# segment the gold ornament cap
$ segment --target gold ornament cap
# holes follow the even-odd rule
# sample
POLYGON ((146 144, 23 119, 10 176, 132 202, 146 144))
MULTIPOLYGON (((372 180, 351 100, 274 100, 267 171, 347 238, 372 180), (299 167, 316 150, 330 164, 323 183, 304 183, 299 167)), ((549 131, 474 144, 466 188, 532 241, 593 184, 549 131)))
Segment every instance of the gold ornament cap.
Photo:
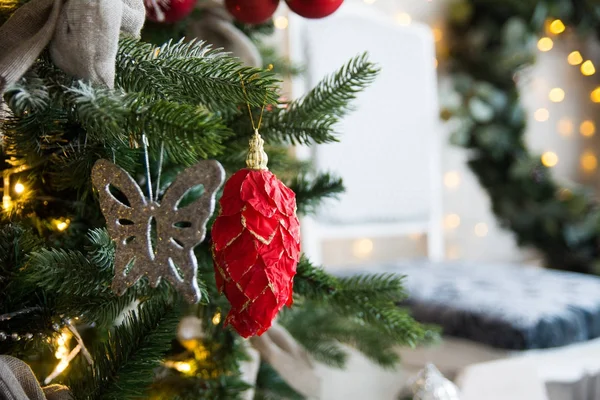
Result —
POLYGON ((264 141, 256 128, 252 137, 249 142, 249 146, 250 148, 247 156, 246 161, 247 168, 255 170, 267 170, 268 158, 267 154, 264 150, 264 141))

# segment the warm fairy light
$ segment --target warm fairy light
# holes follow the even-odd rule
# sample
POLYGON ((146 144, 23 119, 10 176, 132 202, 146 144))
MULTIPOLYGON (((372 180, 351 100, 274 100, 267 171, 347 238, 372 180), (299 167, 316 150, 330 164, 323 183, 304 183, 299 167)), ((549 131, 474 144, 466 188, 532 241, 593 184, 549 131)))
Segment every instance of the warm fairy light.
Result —
POLYGON ((213 316, 212 321, 213 325, 218 325, 220 323, 221 319, 221 314, 222 313, 218 312, 213 316))
POLYGON ((475 235, 479 237, 486 237, 489 231, 487 224, 483 223, 479 223, 477 224, 476 224, 474 229, 475 235))
POLYGON ((70 224, 70 220, 68 219, 64 220, 56 220, 55 219, 54 224, 57 230, 62 231, 66 230, 69 226, 70 224))
POLYGON ((165 360, 164 365, 169 368, 172 368, 184 374, 185 375, 193 375, 196 371, 196 369, 192 363, 193 362, 187 361, 166 361, 165 360))
POLYGON ((564 24, 560 19, 555 19, 557 20, 552 21, 549 26, 549 31, 554 34, 559 34, 565 31, 566 28, 564 24))
POLYGON ((561 102, 563 101, 565 97, 565 93, 563 89, 559 88, 553 88, 549 93, 549 99, 553 102, 561 102))
POLYGON ((403 12, 399 13, 398 12, 395 16, 395 21, 399 24, 405 26, 407 26, 411 24, 412 20, 411 16, 407 13, 403 12))
POLYGON ((583 58, 580 52, 578 51, 573 51, 568 55, 567 60, 569 64, 575 66, 580 64, 583 62, 583 58))
POLYGON ((25 187, 22 183, 18 182, 17 182, 14 187, 14 192, 17 194, 21 194, 25 191, 25 187))
POLYGON ((560 120, 557 125, 557 130, 560 135, 565 137, 570 136, 573 134, 574 128, 573 122, 569 119, 564 118, 560 120))
POLYGON ((274 19, 274 26, 278 29, 279 29, 283 30, 287 28, 289 23, 288 18, 284 16, 280 16, 274 19))
POLYGON ((542 164, 547 167, 553 167, 557 165, 559 160, 557 154, 551 151, 549 151, 542 154, 541 158, 542 164))
POLYGON ((595 103, 600 103, 600 87, 597 87, 592 91, 590 95, 590 99, 595 103))
POLYGON ((435 41, 438 42, 442 40, 443 38, 443 33, 442 29, 438 28, 433 28, 432 31, 434 38, 435 41))
POLYGON ((374 246, 373 241, 369 239, 365 238, 364 239, 356 240, 353 245, 353 253, 355 257, 360 258, 366 258, 370 256, 373 250, 374 246))
POLYGON ((439 63, 437 58, 436 58, 434 58, 434 68, 436 68, 437 70, 439 63))
POLYGON ((10 210, 12 207, 13 201, 12 203, 12 198, 8 195, 4 195, 3 198, 2 205, 4 210, 10 210))
POLYGON ((596 130, 594 121, 589 120, 585 120, 580 124, 580 128, 579 128, 581 135, 582 135, 586 137, 590 137, 594 136, 596 130))
POLYGON ((596 73, 595 67, 592 61, 588 60, 582 63, 580 69, 582 74, 586 76, 590 76, 596 73))
POLYGON ((545 108, 540 108, 535 111, 534 116, 535 120, 541 122, 547 121, 549 118, 549 111, 545 108))
POLYGON ((598 165, 598 161, 596 156, 593 152, 589 151, 585 151, 580 158, 580 164, 582 169, 586 172, 592 172, 596 170, 598 165))
POLYGON ((69 361, 67 361, 66 359, 62 359, 55 368, 55 372, 60 373, 62 373, 69 365, 69 361))
POLYGON ((444 225, 446 229, 455 229, 459 227, 461 221, 459 215, 455 214, 448 214, 444 219, 444 225))
POLYGON ((551 38, 547 37, 540 38, 537 44, 538 49, 543 52, 546 52, 552 49, 554 44, 551 38))
POLYGON ((456 171, 449 171, 444 174, 444 185, 448 188, 453 188, 451 189, 458 187, 460 183, 460 176, 458 172, 456 171))
POLYGON ((190 363, 183 362, 179 362, 174 365, 175 369, 181 372, 190 372, 192 369, 192 367, 190 363))

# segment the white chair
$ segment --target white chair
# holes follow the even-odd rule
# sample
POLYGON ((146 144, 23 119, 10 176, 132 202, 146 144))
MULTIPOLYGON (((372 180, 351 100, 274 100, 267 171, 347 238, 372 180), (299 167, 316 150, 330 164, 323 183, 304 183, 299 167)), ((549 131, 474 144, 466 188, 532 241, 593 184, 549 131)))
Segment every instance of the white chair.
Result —
POLYGON ((356 108, 337 128, 341 134, 339 143, 315 146, 310 149, 301 149, 300 154, 312 159, 317 170, 332 171, 343 178, 347 191, 339 201, 328 202, 315 217, 302 220, 303 250, 315 263, 322 263, 323 243, 330 239, 394 237, 423 233, 427 235, 428 256, 434 260, 442 259, 444 254, 443 237, 441 226, 441 190, 440 149, 434 42, 428 27, 414 23, 409 26, 401 26, 388 16, 381 14, 368 5, 346 2, 334 15, 321 20, 308 20, 290 14, 289 32, 291 59, 306 66, 306 73, 293 81, 293 96, 299 97, 354 56, 367 51, 371 60, 382 69, 374 84, 360 94, 354 104, 356 108))

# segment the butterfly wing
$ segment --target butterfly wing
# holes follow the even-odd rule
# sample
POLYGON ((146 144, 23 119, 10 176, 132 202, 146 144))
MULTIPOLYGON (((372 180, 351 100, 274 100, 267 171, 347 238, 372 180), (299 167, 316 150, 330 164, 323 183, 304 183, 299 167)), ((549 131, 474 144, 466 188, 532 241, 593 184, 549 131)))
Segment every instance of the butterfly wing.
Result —
POLYGON ((169 276, 164 276, 174 285, 192 302, 199 300, 199 291, 197 283, 197 261, 192 249, 204 239, 206 232, 206 225, 215 208, 215 194, 224 181, 225 174, 222 166, 215 160, 204 160, 183 171, 166 191, 161 201, 161 214, 157 217, 159 229, 158 254, 161 260, 156 260, 161 264, 168 265, 169 276), (203 185, 203 192, 200 197, 184 207, 179 206, 186 194, 199 185, 203 185))
POLYGON ((133 178, 124 170, 118 166, 106 160, 101 159, 96 162, 93 168, 91 177, 94 187, 98 190, 101 209, 106 220, 107 229, 112 239, 116 242, 115 265, 115 276, 113 280, 113 289, 118 295, 122 293, 144 275, 142 268, 135 269, 132 261, 142 266, 151 260, 149 245, 150 238, 148 205, 142 191, 133 178), (118 197, 114 192, 120 192, 118 197))

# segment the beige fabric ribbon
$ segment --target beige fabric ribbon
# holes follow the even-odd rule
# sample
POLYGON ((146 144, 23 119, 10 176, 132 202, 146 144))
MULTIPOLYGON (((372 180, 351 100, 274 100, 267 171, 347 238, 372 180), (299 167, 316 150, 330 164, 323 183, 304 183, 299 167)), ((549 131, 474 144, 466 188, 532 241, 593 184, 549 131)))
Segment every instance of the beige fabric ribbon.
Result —
POLYGON ((16 82, 31 66, 46 46, 50 45, 50 53, 54 63, 60 68, 74 77, 113 88, 115 73, 115 62, 120 31, 138 37, 146 17, 143 0, 32 0, 16 10, 9 20, 0 27, 0 94, 9 86, 16 82))
POLYGON ((11 400, 70 400, 74 399, 67 387, 60 385, 52 385, 42 388, 40 387, 32 370, 25 362, 13 357, 4 355, 0 355, 0 399, 11 400))
POLYGON ((188 26, 186 34, 189 38, 197 38, 211 44, 216 48, 222 48, 241 60, 248 66, 262 67, 262 58, 258 49, 254 43, 240 30, 234 25, 232 16, 228 13, 223 4, 222 0, 200 0, 197 4, 196 8, 202 11, 199 18, 191 20, 188 26))
MULTIPOLYGON (((250 338, 247 343, 253 346, 247 350, 251 358, 241 366, 242 375, 247 383, 254 385, 256 380, 261 358, 268 362, 289 385, 299 393, 310 399, 319 399, 321 391, 321 380, 316 372, 314 363, 304 348, 298 344, 287 330, 276 323, 261 336, 250 338)), ((250 400, 254 399, 254 391, 250 390, 244 393, 245 399, 250 400)))

